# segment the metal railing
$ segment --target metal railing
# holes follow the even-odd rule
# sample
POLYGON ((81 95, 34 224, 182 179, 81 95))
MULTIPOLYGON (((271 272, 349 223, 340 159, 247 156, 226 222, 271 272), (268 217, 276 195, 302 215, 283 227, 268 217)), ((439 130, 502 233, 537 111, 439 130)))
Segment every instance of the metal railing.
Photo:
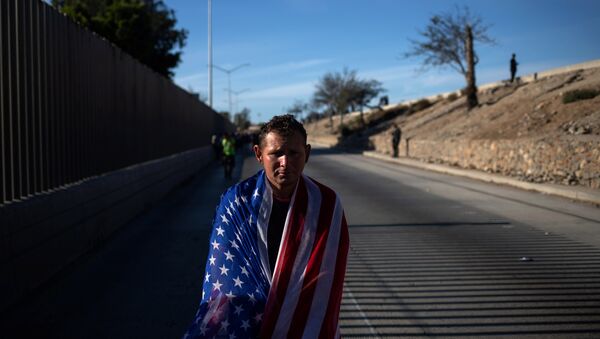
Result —
POLYGON ((109 42, 79 26, 40 0, 0 0, 0 205, 12 202, 40 193, 46 192, 107 172, 210 144, 210 135, 228 128, 228 122, 192 95, 173 84, 170 80, 152 71, 109 42))

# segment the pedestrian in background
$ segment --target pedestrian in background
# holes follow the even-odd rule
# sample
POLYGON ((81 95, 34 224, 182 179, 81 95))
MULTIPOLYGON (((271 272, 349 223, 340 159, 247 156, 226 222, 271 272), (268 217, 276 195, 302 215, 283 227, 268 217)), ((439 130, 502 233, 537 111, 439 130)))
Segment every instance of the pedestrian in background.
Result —
POLYGON ((401 138, 401 131, 397 124, 393 124, 392 137, 393 157, 397 159, 399 152, 399 145, 401 138))
POLYGON ((513 52, 510 62, 511 83, 514 81, 517 70, 517 66, 518 64, 516 60, 516 56, 513 52))
POLYGON ((236 151, 235 140, 231 134, 225 133, 223 137, 221 142, 223 158, 224 175, 226 179, 232 179, 232 171, 235 165, 235 153, 236 151))
POLYGON ((214 133, 211 137, 211 143, 213 150, 214 156, 217 161, 220 159, 221 159, 221 141, 219 137, 215 134, 214 133))

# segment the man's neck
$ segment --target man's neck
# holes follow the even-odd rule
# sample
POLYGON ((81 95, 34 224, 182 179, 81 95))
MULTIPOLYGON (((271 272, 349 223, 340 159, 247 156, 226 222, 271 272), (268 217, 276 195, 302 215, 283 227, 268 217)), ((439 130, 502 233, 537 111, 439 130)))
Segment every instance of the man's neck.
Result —
POLYGON ((278 188, 273 184, 269 181, 269 183, 272 189, 273 195, 274 198, 280 201, 290 201, 294 191, 297 184, 293 186, 278 188))
POLYGON ((284 201, 289 201, 291 198, 293 194, 293 190, 279 190, 272 186, 273 190, 273 197, 278 200, 283 202, 284 201))

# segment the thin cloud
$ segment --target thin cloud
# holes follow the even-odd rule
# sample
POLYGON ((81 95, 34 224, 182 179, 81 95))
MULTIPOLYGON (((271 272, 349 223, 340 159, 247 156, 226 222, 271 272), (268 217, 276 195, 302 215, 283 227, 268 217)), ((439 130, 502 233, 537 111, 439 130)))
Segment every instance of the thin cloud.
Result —
MULTIPOLYGON (((307 59, 309 60, 289 62, 260 68, 255 68, 251 66, 235 75, 237 79, 247 79, 252 77, 268 75, 279 75, 292 72, 295 72, 299 70, 306 69, 330 63, 334 60, 331 59, 307 59)), ((187 85, 198 82, 200 80, 205 80, 208 75, 204 72, 196 73, 180 76, 175 79, 175 83, 187 85)), ((229 67, 228 64, 222 67, 229 67)))
POLYGON ((419 66, 413 65, 402 65, 400 66, 396 66, 379 69, 371 70, 363 72, 359 72, 359 76, 363 78, 370 79, 374 79, 383 82, 401 79, 408 79, 415 76, 415 70, 419 66))
POLYGON ((246 100, 255 99, 285 98, 290 98, 302 96, 307 96, 312 94, 315 87, 315 83, 311 81, 306 81, 308 82, 303 82, 279 86, 272 87, 248 93, 245 97, 246 100))
POLYGON ((254 76, 271 75, 279 75, 319 66, 330 63, 334 60, 331 59, 307 59, 309 60, 297 61, 289 62, 265 67, 259 68, 252 68, 248 69, 248 72, 244 74, 245 79, 246 78, 254 76))
POLYGON ((206 79, 207 75, 206 73, 196 73, 192 74, 175 78, 175 82, 178 83, 189 83, 194 82, 200 79, 206 79))

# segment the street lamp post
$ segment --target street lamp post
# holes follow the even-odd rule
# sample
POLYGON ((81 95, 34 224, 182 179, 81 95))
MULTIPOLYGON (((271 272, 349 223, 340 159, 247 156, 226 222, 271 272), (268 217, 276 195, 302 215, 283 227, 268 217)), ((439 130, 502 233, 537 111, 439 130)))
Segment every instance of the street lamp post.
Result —
POLYGON ((239 94, 246 92, 250 90, 251 89, 247 88, 239 91, 231 91, 235 96, 235 111, 238 111, 239 107, 238 108, 239 100, 239 94))
POLYGON ((230 114, 233 114, 232 110, 231 89, 231 73, 245 66, 249 66, 250 64, 249 63, 245 63, 229 69, 226 69, 216 65, 212 65, 214 67, 226 73, 227 73, 228 79, 228 94, 229 110, 230 114))

